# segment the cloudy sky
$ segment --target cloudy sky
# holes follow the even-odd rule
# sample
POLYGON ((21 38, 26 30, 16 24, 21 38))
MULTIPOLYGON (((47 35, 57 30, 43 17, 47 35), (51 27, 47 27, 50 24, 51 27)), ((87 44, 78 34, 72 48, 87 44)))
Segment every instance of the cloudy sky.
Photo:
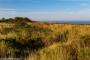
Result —
POLYGON ((62 21, 65 20, 65 21, 68 20, 66 21, 70 20, 74 21, 75 20, 79 20, 83 21, 86 20, 90 20, 90 0, 0 0, 0 18, 4 17, 8 18, 10 17, 21 16, 28 17, 34 20, 40 20, 38 21, 49 20, 47 21, 58 20, 62 21))

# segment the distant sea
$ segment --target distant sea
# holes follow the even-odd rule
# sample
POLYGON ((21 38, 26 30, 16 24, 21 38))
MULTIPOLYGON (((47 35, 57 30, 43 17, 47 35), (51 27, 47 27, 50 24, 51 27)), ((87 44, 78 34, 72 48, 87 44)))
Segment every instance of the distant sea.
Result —
POLYGON ((90 20, 86 21, 88 20, 84 21, 79 20, 81 21, 54 21, 56 20, 50 21, 45 21, 44 19, 44 22, 55 23, 60 24, 58 23, 62 23, 73 24, 90 24, 90 20))

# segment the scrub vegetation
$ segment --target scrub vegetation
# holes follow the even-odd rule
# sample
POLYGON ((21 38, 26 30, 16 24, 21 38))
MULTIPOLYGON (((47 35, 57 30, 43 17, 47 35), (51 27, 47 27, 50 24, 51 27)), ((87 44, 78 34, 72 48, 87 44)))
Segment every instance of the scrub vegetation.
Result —
POLYGON ((14 17, 16 18, 12 18, 6 19, 4 18, 0 20, 0 58, 22 58, 22 60, 90 60, 90 25, 88 24, 56 24, 52 23, 40 22, 32 21, 31 19, 24 17, 14 17))

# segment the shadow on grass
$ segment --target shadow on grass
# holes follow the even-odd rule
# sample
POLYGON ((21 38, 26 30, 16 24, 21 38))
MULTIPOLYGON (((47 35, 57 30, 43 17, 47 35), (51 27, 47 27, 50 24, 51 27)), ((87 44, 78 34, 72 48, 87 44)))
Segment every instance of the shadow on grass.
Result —
MULTIPOLYGON (((30 53, 30 52, 35 52, 38 51, 40 48, 44 47, 44 43, 43 44, 41 40, 30 40, 27 42, 23 44, 19 42, 16 41, 16 39, 7 39, 7 40, 0 40, 1 43, 2 41, 5 42, 5 44, 6 44, 13 49, 13 52, 12 51, 10 53, 6 54, 7 52, 5 52, 5 55, 12 55, 11 53, 13 53, 14 55, 13 57, 15 58, 16 57, 16 58, 25 57, 28 56, 28 53, 30 53)), ((12 50, 8 48, 8 50, 12 50)), ((3 48, 0 48, 3 49, 3 48)), ((5 56, 6 57, 6 56, 5 56)), ((8 57, 8 56, 7 57, 8 57)))

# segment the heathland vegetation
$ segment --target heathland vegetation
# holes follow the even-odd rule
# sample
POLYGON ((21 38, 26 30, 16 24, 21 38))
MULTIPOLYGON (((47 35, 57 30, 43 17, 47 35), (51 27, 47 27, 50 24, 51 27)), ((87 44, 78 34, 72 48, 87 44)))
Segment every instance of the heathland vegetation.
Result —
POLYGON ((6 19, 4 18, 0 20, 0 58, 22 58, 24 60, 90 60, 90 25, 88 24, 56 24, 52 23, 40 22, 32 21, 31 19, 24 17, 26 18, 22 17, 14 17, 16 18, 12 18, 6 19))

